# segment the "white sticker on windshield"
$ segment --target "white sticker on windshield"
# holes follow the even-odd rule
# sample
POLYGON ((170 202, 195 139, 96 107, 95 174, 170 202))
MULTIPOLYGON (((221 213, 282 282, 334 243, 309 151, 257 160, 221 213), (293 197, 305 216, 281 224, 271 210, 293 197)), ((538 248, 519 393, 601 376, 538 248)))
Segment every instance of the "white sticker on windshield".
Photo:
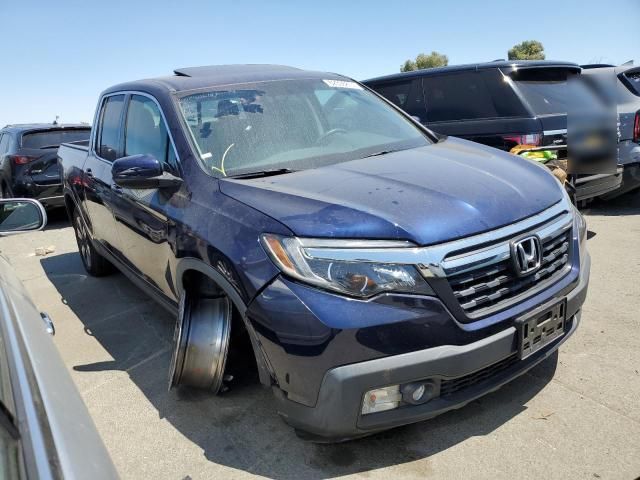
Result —
POLYGON ((204 161, 205 160, 212 157, 212 154, 209 152, 202 154, 201 157, 204 161))
POLYGON ((363 88, 355 82, 351 81, 331 80, 324 79, 323 82, 330 87, 337 88, 346 88, 351 89, 362 90, 363 88))

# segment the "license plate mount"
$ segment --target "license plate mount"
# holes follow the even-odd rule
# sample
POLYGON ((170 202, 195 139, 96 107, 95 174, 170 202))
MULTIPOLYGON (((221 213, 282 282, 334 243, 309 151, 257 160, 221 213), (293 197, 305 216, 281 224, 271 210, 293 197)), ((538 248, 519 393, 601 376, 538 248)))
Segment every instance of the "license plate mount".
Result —
POLYGON ((562 300, 549 307, 544 308, 526 316, 517 319, 515 323, 518 334, 518 354, 520 359, 524 359, 536 352, 564 334, 566 315, 566 299, 562 300))

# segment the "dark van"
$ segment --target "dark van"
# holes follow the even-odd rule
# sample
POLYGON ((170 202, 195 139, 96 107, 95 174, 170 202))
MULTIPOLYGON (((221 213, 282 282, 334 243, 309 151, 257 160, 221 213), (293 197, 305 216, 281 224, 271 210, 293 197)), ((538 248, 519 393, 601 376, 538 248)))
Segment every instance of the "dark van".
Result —
MULTIPOLYGON (((463 138, 507 151, 519 144, 542 146, 566 144, 567 130, 567 112, 595 102, 594 93, 581 82, 568 82, 569 77, 581 74, 581 68, 574 63, 551 61, 495 61, 484 63, 450 66, 402 73, 366 80, 364 83, 420 121, 424 125, 439 133, 463 138)), ((601 174, 579 177, 577 181, 577 200, 584 200, 619 188, 622 179, 621 170, 613 174, 601 174)))

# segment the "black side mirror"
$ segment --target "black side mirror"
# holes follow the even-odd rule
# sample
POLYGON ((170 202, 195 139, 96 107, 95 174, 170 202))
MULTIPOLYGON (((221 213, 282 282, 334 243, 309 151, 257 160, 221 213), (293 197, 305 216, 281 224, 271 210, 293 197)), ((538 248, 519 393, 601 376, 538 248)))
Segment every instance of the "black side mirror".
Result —
POLYGON ((41 230, 46 226, 47 220, 47 214, 41 203, 33 199, 0 199, 0 234, 11 234, 29 231, 34 231, 41 230))
POLYGON ((163 171, 162 165, 154 156, 147 154, 139 154, 120 158, 114 161, 112 167, 112 176, 115 184, 123 188, 138 189, 143 189, 166 188, 170 187, 177 188, 182 184, 182 179, 171 174, 163 171))

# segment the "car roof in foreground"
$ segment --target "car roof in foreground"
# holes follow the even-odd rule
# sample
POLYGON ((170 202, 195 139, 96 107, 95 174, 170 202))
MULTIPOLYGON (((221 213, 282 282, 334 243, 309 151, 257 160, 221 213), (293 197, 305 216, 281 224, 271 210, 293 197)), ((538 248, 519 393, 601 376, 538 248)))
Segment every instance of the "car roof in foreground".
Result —
POLYGON ((121 91, 133 90, 146 91, 156 91, 160 89, 176 92, 219 87, 219 86, 270 81, 296 79, 336 79, 347 80, 347 78, 337 74, 304 70, 288 66, 265 64, 247 64, 245 65, 219 65, 181 68, 174 70, 174 75, 165 76, 134 81, 113 86, 106 90, 103 94, 121 91))
POLYGON ((29 131, 36 131, 40 130, 44 131, 48 130, 67 129, 91 129, 91 126, 87 124, 63 124, 41 123, 31 123, 29 124, 10 124, 3 127, 0 131, 8 131, 18 133, 29 131))
POLYGON ((363 83, 385 81, 390 81, 425 76, 467 71, 473 71, 496 68, 506 69, 529 68, 554 67, 561 67, 580 68, 578 64, 564 61, 540 60, 520 60, 516 61, 496 60, 497 61, 477 63, 446 66, 398 73, 363 80, 363 83))

